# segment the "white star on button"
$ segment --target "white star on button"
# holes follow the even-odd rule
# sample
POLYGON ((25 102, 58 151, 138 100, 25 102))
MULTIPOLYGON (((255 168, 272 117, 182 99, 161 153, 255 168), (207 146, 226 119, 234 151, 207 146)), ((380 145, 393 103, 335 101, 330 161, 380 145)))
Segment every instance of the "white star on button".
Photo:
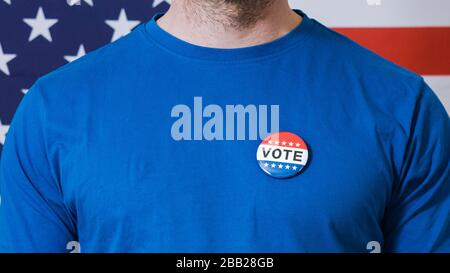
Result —
POLYGON ((3 52, 3 49, 1 43, 0 44, 0 71, 1 71, 7 75, 10 75, 10 72, 7 64, 18 55, 14 54, 7 54, 3 52))
POLYGON ((43 10, 42 7, 39 7, 36 17, 37 18, 27 18, 23 19, 24 22, 32 28, 32 30, 29 37, 29 42, 40 36, 42 36, 50 42, 52 42, 52 37, 50 32, 50 28, 58 22, 58 19, 48 19, 46 18, 43 10))
POLYGON ((5 140, 7 132, 8 132, 10 126, 8 125, 3 125, 0 119, 0 144, 3 145, 4 145, 5 140))
POLYGON ((140 24, 140 20, 128 20, 125 9, 121 9, 119 17, 117 20, 106 20, 105 23, 112 28, 113 28, 114 32, 112 38, 112 42, 126 35, 131 32, 132 29, 139 24, 140 24))
POLYGON ((65 60, 69 62, 72 62, 81 57, 85 55, 86 53, 85 49, 83 44, 81 45, 80 46, 78 50, 77 55, 68 55, 64 56, 65 60))

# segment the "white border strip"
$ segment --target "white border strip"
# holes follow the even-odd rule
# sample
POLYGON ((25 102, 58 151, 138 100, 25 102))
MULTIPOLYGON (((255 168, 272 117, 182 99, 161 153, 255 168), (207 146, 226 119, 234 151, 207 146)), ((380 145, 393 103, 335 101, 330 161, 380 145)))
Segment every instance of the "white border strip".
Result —
POLYGON ((450 0, 290 0, 291 7, 300 9, 307 13, 309 17, 317 19, 322 23, 330 27, 414 27, 437 26, 450 26, 450 0))
POLYGON ((450 113, 450 76, 425 76, 424 78, 425 80, 435 92, 441 101, 444 105, 447 111, 447 113, 450 113))

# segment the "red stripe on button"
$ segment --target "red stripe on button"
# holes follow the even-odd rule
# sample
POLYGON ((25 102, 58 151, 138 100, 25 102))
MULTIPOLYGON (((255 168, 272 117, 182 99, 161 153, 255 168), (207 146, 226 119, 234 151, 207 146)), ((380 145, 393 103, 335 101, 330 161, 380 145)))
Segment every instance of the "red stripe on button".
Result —
POLYGON ((337 31, 386 58, 421 75, 450 75, 450 27, 416 27, 414 28, 336 28, 337 31))

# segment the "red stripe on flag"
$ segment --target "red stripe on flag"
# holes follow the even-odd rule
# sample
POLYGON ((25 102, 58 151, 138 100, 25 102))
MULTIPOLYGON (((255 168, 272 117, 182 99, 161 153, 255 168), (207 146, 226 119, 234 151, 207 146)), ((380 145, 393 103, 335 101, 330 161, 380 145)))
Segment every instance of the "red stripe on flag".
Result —
POLYGON ((374 51, 384 57, 419 74, 426 75, 450 75, 450 27, 416 27, 414 28, 336 28, 337 31, 347 36, 362 45, 374 51))

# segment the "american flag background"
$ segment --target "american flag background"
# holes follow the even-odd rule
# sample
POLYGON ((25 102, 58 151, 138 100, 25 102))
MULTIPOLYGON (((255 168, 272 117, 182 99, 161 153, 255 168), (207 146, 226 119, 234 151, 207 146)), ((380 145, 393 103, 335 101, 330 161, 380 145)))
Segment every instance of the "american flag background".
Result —
MULTIPOLYGON (((169 8, 170 1, 157 0, 0 0, 0 151, 16 108, 36 79, 41 76, 127 34, 137 25, 150 19, 154 13, 165 11, 169 8)), ((450 0, 290 0, 291 6, 305 11, 309 16, 338 31, 387 58, 423 76, 435 91, 450 112, 450 0)))

